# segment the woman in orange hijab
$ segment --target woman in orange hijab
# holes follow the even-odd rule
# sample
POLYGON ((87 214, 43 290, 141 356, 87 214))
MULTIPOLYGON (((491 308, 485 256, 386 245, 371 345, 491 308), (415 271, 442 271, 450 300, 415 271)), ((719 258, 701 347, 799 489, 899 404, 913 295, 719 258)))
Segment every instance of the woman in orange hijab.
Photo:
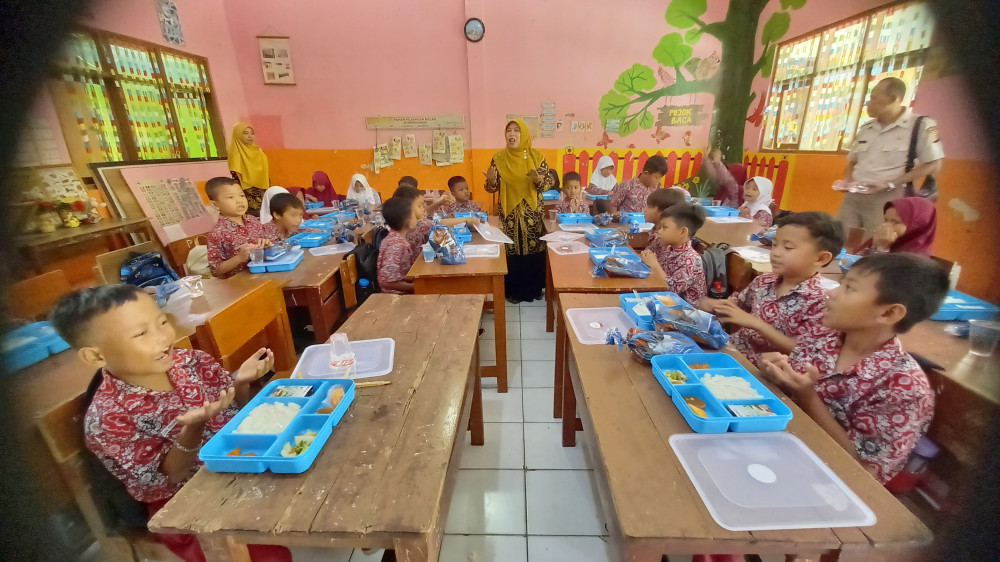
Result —
POLYGON ((499 193, 500 205, 499 214, 503 230, 514 242, 506 246, 508 271, 505 281, 507 300, 513 303, 531 301, 541 298, 544 285, 545 257, 545 245, 540 239, 544 232, 541 192, 549 188, 553 181, 542 153, 531 147, 531 137, 524 120, 516 119, 508 122, 505 129, 506 148, 496 152, 486 173, 485 190, 490 193, 499 193))
POLYGON ((267 157, 261 149, 255 143, 255 133, 251 126, 240 121, 234 126, 231 140, 228 146, 228 166, 234 178, 240 182, 249 204, 248 213, 255 214, 260 212, 264 191, 270 186, 267 157))

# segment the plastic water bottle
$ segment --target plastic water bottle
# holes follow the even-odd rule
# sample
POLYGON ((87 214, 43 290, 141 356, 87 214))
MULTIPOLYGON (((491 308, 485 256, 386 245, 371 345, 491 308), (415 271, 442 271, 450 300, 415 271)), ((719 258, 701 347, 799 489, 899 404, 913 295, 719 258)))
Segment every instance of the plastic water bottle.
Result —
POLYGON ((369 279, 362 278, 358 280, 356 294, 356 300, 358 305, 362 304, 372 293, 372 289, 369 279))
POLYGON ((346 334, 340 333, 333 333, 329 339, 330 351, 330 375, 333 379, 347 376, 354 371, 355 365, 355 355, 353 351, 349 340, 346 334))

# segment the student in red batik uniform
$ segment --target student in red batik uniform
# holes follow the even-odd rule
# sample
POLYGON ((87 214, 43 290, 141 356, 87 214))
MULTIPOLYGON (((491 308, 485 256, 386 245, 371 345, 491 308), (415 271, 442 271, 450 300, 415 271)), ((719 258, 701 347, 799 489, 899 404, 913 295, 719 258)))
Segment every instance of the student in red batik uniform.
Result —
POLYGON ((215 177, 206 182, 205 190, 212 203, 221 213, 215 226, 208 236, 208 246, 207 255, 212 275, 223 279, 229 278, 247 268, 251 249, 268 247, 274 239, 265 230, 257 217, 247 214, 248 202, 239 183, 231 178, 223 177, 215 177))

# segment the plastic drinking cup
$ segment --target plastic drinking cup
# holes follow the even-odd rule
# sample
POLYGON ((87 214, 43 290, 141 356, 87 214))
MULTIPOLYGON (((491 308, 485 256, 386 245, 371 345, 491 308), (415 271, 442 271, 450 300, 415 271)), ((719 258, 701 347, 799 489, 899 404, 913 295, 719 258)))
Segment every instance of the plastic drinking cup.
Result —
POLYGON ((251 261, 255 263, 261 263, 264 259, 264 248, 254 248, 250 250, 250 255, 251 261))
POLYGON ((970 320, 970 353, 977 356, 987 357, 993 354, 1000 339, 1000 322, 981 320, 970 320))
POLYGON ((557 211, 553 209, 549 209, 549 218, 552 222, 557 220, 557 211))
POLYGON ((722 201, 717 199, 713 199, 711 202, 711 206, 721 206, 722 202, 722 201))

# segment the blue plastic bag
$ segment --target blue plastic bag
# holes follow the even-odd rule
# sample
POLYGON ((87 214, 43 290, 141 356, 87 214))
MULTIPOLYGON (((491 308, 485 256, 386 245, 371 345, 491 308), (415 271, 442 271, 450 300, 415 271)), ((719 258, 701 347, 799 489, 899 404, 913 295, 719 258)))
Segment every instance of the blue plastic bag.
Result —
POLYGON ((627 346, 635 359, 645 364, 649 364, 652 357, 658 355, 696 353, 703 351, 692 338, 680 332, 665 332, 647 331, 634 328, 623 336, 617 327, 613 327, 608 331, 606 343, 610 345, 617 345, 620 352, 623 346, 627 346))
POLYGON ((720 349, 728 343, 730 337, 723 329, 720 322, 713 315, 695 308, 685 301, 668 307, 651 300, 645 303, 651 314, 656 331, 671 332, 680 332, 690 336, 697 342, 714 349, 720 349))
POLYGON ((628 237, 624 232, 618 229, 610 229, 609 231, 601 232, 595 236, 589 238, 589 239, 593 247, 609 247, 613 246, 626 247, 628 246, 628 237))
POLYGON ((442 265, 455 265, 467 263, 463 245, 457 242, 451 229, 443 225, 435 224, 432 228, 429 239, 429 243, 441 260, 442 265))
POLYGON ((772 246, 774 237, 776 233, 777 227, 775 226, 756 234, 750 234, 750 240, 758 242, 762 245, 768 247, 772 246))
POLYGON ((610 213, 605 212, 601 214, 594 216, 594 223, 599 226, 605 226, 611 223, 613 219, 610 213))
POLYGON ((595 265, 592 273, 594 277, 626 277, 643 279, 649 276, 651 272, 651 268, 641 261, 633 259, 625 259, 610 255, 595 265))

